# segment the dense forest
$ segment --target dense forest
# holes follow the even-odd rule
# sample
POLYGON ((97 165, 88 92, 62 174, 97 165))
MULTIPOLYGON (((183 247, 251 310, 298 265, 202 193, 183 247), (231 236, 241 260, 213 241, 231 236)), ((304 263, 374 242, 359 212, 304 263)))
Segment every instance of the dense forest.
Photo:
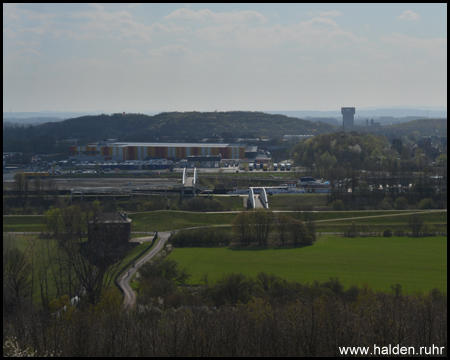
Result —
MULTIPOLYGON (((446 163, 447 144, 445 139, 439 139, 419 142, 423 135, 417 131, 410 132, 404 136, 400 136, 390 139, 384 135, 353 132, 343 134, 336 132, 317 136, 306 141, 301 142, 293 147, 293 157, 296 164, 308 167, 317 171, 316 176, 329 177, 331 172, 336 172, 339 168, 344 172, 362 170, 370 171, 374 170, 390 172, 393 176, 399 172, 424 171, 433 161, 437 161, 436 165, 440 166, 440 160, 444 158, 446 163)), ((406 124, 398 124, 401 126, 406 124)))

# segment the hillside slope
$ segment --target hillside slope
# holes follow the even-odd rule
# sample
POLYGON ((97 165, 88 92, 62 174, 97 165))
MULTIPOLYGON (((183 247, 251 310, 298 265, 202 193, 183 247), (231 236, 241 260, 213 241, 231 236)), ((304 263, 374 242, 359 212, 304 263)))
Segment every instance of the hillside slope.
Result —
MULTIPOLYGON (((117 138, 123 141, 154 141, 168 135, 172 138, 199 139, 211 137, 215 134, 229 133, 233 137, 249 136, 260 137, 281 137, 286 134, 321 134, 335 131, 336 127, 329 124, 312 122, 282 115, 272 115, 259 112, 216 112, 212 113, 190 112, 171 112, 151 116, 140 114, 121 114, 90 116, 85 116, 54 123, 49 123, 33 126, 33 136, 42 136, 46 135, 64 139, 74 137, 81 139, 96 139, 117 138)), ((14 129, 8 129, 3 138, 14 137, 14 129)))

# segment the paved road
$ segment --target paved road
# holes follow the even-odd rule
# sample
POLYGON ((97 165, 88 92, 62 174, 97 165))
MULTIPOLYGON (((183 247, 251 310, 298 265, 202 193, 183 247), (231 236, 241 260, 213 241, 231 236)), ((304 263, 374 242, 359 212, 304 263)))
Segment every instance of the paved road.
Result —
MULTIPOLYGON (((156 245, 151 249, 151 251, 142 258, 136 263, 135 267, 130 268, 118 281, 119 287, 123 290, 124 294, 124 301, 123 305, 127 308, 131 308, 134 304, 136 299, 134 292, 131 288, 129 281, 130 279, 141 266, 146 262, 155 256, 163 247, 166 242, 170 236, 171 232, 169 231, 167 232, 158 232, 158 241, 156 245)), ((150 237, 146 237, 147 240, 141 239, 139 241, 149 241, 150 237)), ((136 238, 132 240, 137 240, 136 238)))

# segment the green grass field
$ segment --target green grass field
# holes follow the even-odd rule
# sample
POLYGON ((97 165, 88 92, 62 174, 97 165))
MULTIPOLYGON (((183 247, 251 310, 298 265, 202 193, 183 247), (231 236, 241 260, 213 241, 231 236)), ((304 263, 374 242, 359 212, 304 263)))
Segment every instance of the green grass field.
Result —
POLYGON ((232 220, 237 214, 231 213, 219 213, 215 214, 174 211, 156 211, 147 213, 131 214, 127 215, 132 219, 132 231, 156 231, 172 230, 200 226, 217 225, 230 224, 232 220))
POLYGON ((3 232, 41 232, 45 231, 44 218, 43 216, 39 216, 25 215, 21 216, 3 216, 3 232))
POLYGON ((212 198, 222 203, 223 206, 225 211, 241 211, 244 209, 244 205, 243 197, 239 197, 219 196, 213 196, 212 198))
POLYGON ((332 277, 338 277, 347 289, 352 284, 360 286, 365 282, 378 291, 390 291, 390 286, 397 283, 401 284, 405 293, 425 292, 435 287, 447 291, 447 237, 416 238, 406 237, 390 237, 346 238, 330 235, 324 235, 313 246, 287 249, 274 249, 234 250, 230 248, 186 248, 174 249, 169 258, 177 261, 182 268, 186 267, 192 275, 189 284, 199 284, 202 275, 208 273, 210 281, 214 282, 226 273, 243 273, 254 278, 260 271, 280 276, 288 280, 303 283, 311 283, 316 280, 325 281, 332 277))

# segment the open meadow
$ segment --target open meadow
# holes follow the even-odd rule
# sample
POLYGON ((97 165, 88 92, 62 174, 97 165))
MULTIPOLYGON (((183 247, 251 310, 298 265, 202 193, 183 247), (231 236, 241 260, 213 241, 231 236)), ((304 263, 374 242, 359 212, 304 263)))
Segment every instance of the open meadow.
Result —
POLYGON ((254 278, 262 271, 268 274, 275 274, 290 281, 296 281, 300 283, 311 283, 315 281, 325 282, 331 277, 338 277, 346 288, 366 283, 375 290, 389 292, 391 285, 401 284, 404 293, 426 292, 436 287, 446 292, 447 288, 447 237, 439 237, 414 238, 408 237, 367 237, 347 238, 324 234, 314 245, 300 248, 262 248, 258 247, 244 248, 177 248, 170 254, 169 259, 175 260, 192 275, 187 284, 200 284, 201 277, 207 272, 209 282, 214 282, 227 273, 243 273, 254 278))

